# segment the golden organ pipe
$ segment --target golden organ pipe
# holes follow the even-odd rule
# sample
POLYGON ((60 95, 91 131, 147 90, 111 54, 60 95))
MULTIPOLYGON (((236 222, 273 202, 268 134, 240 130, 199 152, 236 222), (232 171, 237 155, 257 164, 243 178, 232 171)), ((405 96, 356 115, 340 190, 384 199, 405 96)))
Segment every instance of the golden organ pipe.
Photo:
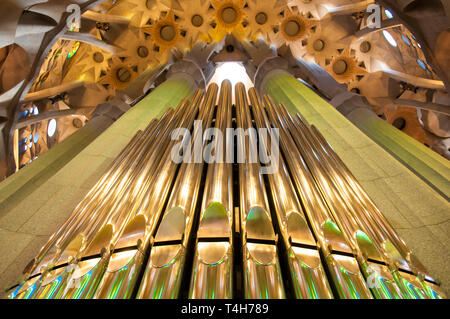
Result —
POLYGON ((74 211, 64 224, 52 235, 47 243, 43 246, 38 255, 32 262, 32 267, 28 270, 23 271, 25 272, 33 274, 33 270, 39 271, 38 265, 46 266, 46 262, 41 262, 49 250, 60 236, 65 233, 67 227, 79 217, 83 211, 82 209, 100 193, 107 185, 106 181, 117 176, 118 169, 123 164, 123 160, 128 157, 130 153, 132 153, 136 145, 142 140, 149 129, 154 129, 156 120, 150 123, 145 132, 138 132, 133 138, 127 146, 121 153, 112 164, 109 170, 101 178, 88 193, 85 197, 77 206, 74 211))
MULTIPOLYGON (((138 292, 137 298, 177 298, 179 291, 185 258, 185 250, 188 244, 198 195, 203 167, 203 158, 199 163, 192 161, 182 164, 167 206, 156 234, 145 273, 138 292)), ((199 118, 204 128, 209 126, 211 122, 218 88, 216 84, 211 84, 199 112, 199 118)), ((196 130, 194 125, 194 136, 189 147, 195 151, 202 151, 203 146, 197 150, 195 142, 199 139, 202 146, 202 130, 196 130)))
MULTIPOLYGON (((172 161, 171 154, 172 148, 175 148, 175 141, 171 141, 169 144, 165 145, 163 159, 155 170, 154 176, 144 182, 142 188, 147 190, 145 193, 145 198, 141 197, 136 203, 135 207, 141 207, 138 209, 130 209, 128 221, 123 231, 116 237, 120 238, 115 248, 121 248, 125 246, 134 248, 130 251, 118 252, 113 251, 111 258, 111 263, 108 267, 96 294, 96 298, 130 298, 137 283, 138 277, 143 261, 143 252, 149 249, 152 242, 151 236, 153 235, 155 229, 170 189, 178 164, 172 161), (135 236, 131 240, 128 231, 129 225, 135 223, 136 219, 139 225, 133 229, 132 234, 135 236)), ((203 94, 199 91, 194 97, 189 109, 184 120, 180 123, 180 127, 190 129, 197 113, 198 106, 202 100, 203 94)), ((159 228, 163 228, 164 222, 164 217, 159 228)), ((199 112, 205 107, 203 105, 199 112)), ((144 281, 148 277, 144 276, 144 281)))
MULTIPOLYGON (((360 271, 359 266, 355 258, 348 255, 348 252, 352 254, 355 249, 351 246, 338 226, 328 207, 324 202, 321 194, 304 160, 296 147, 295 143, 274 112, 274 107, 273 103, 269 97, 265 95, 264 102, 270 119, 274 126, 280 127, 280 144, 292 173, 297 190, 305 206, 305 211, 308 216, 317 239, 324 254, 328 269, 332 275, 333 282, 341 298, 373 298, 360 271)), ((270 123, 266 122, 266 127, 270 127, 270 123)))
MULTIPOLYGON (((274 110, 287 126, 295 141, 310 170, 315 178, 318 186, 331 209, 339 225, 347 231, 347 238, 352 241, 357 251, 357 259, 366 278, 369 278, 371 274, 369 267, 368 258, 380 262, 387 262, 380 247, 377 242, 372 240, 368 234, 370 234, 364 224, 360 222, 360 216, 364 215, 363 211, 355 211, 357 204, 350 195, 349 190, 341 188, 335 182, 335 175, 332 169, 323 158, 305 131, 302 127, 294 125, 288 112, 283 106, 274 110)), ((379 298, 401 298, 402 294, 388 268, 384 266, 379 266, 384 270, 383 275, 377 278, 381 284, 377 287, 372 288, 373 294, 379 298)))
POLYGON ((227 129, 232 127, 232 88, 229 81, 223 81, 217 103, 218 86, 211 83, 205 95, 198 89, 190 103, 184 99, 177 108, 167 110, 160 120, 152 120, 146 128, 136 134, 73 211, 69 218, 52 236, 23 272, 28 278, 10 294, 10 298, 179 298, 181 281, 189 285, 188 298, 233 298, 233 250, 242 245, 243 292, 246 298, 284 298, 286 287, 298 298, 440 298, 446 296, 398 235, 355 178, 317 129, 306 122, 299 114, 291 115, 284 105, 276 106, 268 95, 262 101, 253 87, 246 95, 244 84, 238 83, 235 88, 236 126, 244 135, 238 135, 237 153, 239 174, 239 203, 233 203, 233 172, 229 154, 234 148, 234 136, 227 129), (254 125, 257 129, 279 128, 280 155, 278 169, 264 177, 261 170, 268 168, 259 163, 260 152, 273 155, 277 149, 269 135, 267 140, 253 130, 254 125), (170 156, 185 147, 191 151, 191 158, 178 164, 170 156), (170 138, 173 130, 182 127, 188 130, 181 143, 170 138), (203 171, 208 152, 221 158, 208 164, 205 177, 203 171), (275 220, 282 242, 287 254, 278 252, 275 220), (215 127, 221 134, 208 135, 204 130, 212 126, 215 109, 215 127), (193 265, 186 264, 186 253, 193 248, 193 265), (241 240, 234 244, 233 217, 241 240), (285 286, 281 274, 282 268, 293 286, 285 286), (204 196, 199 196, 204 176, 204 196), (370 287, 370 277, 379 285, 370 287), (372 277, 371 268, 376 267, 377 275, 372 277), (193 226, 198 219, 198 230, 193 226), (235 213, 234 204, 240 207, 235 213), (200 215, 195 217, 198 207, 200 215))
POLYGON ((253 130, 245 87, 242 83, 237 83, 236 90, 237 127, 248 132, 248 136, 240 134, 240 147, 243 151, 245 161, 239 164, 240 193, 241 203, 240 211, 244 269, 244 290, 246 298, 255 299, 276 299, 285 298, 284 286, 279 263, 277 245, 276 247, 277 238, 274 231, 259 161, 252 162, 250 156, 258 154, 256 148, 257 140, 256 131, 253 130))
MULTIPOLYGON (((324 269, 321 263, 319 251, 317 249, 315 240, 309 228, 300 203, 297 198, 293 185, 289 177, 284 160, 280 157, 277 171, 272 174, 268 174, 269 184, 281 233, 288 256, 288 262, 296 298, 309 299, 329 299, 333 297, 324 269)), ((251 103, 254 107, 254 117, 258 127, 261 128, 265 127, 265 114, 262 114, 259 100, 254 90, 250 90, 249 93, 251 103)), ((267 149, 272 147, 268 140, 268 145, 263 146, 267 149)))
MULTIPOLYGON (((409 289, 402 284, 402 280, 397 277, 405 277, 415 289, 422 290, 417 285, 417 281, 419 281, 430 298, 434 298, 436 294, 440 296, 444 295, 440 288, 433 283, 425 282, 421 277, 427 278, 434 282, 422 265, 413 257, 411 261, 411 253, 409 249, 375 205, 345 165, 336 154, 317 129, 313 126, 306 126, 309 130, 311 138, 314 138, 321 146, 320 152, 328 158, 328 162, 335 168, 335 174, 339 175, 349 190, 352 191, 356 199, 357 203, 363 206, 364 217, 368 220, 368 227, 380 235, 379 242, 383 244, 384 249, 389 248, 392 250, 392 246, 385 245, 389 241, 380 236, 383 234, 393 243, 402 254, 400 255, 394 249, 394 258, 389 255, 389 251, 384 252, 395 261, 396 266, 401 268, 405 267, 405 261, 398 259, 402 256, 407 256, 412 269, 419 273, 419 278, 415 278, 401 271, 399 274, 393 273, 397 280, 398 284, 402 289, 406 298, 416 298, 416 294, 411 294, 409 289)), ((304 123, 302 118, 298 115, 299 122, 304 123)), ((393 269, 394 273, 397 270, 393 269)))
POLYGON ((189 298, 214 298, 221 299, 232 298, 232 266, 233 262, 232 255, 233 251, 232 230, 233 202, 232 193, 232 173, 231 164, 225 162, 225 151, 228 147, 232 147, 232 140, 225 133, 226 128, 231 127, 231 83, 227 80, 222 82, 219 98, 215 126, 221 133, 225 142, 225 148, 219 149, 223 146, 218 136, 214 136, 212 143, 216 158, 223 157, 208 165, 203 198, 195 247, 194 264, 190 283, 189 298))
MULTIPOLYGON (((111 238, 111 231, 104 231, 104 229, 103 229, 97 234, 96 238, 94 238, 91 249, 87 249, 94 252, 92 253, 99 253, 101 248, 107 246, 111 238)), ((101 279, 101 271, 107 263, 107 257, 106 257, 102 259, 102 261, 103 265, 99 265, 95 268, 100 268, 98 274, 97 274, 101 279)), ((90 295, 91 294, 95 291, 90 291, 90 289, 86 289, 90 295)), ((177 110, 178 114, 182 112, 182 108, 181 108, 177 110)), ((136 159, 132 156, 131 161, 133 161, 136 159)), ((142 144, 139 150, 142 150, 142 144)), ((166 121, 164 122, 170 123, 170 121, 166 121)), ((160 136, 164 137, 163 133, 160 136)), ((181 104, 185 106, 186 103, 181 104)), ((181 113, 185 115, 186 112, 181 113)), ((126 176, 124 177, 130 177, 128 176, 130 175, 126 176)))

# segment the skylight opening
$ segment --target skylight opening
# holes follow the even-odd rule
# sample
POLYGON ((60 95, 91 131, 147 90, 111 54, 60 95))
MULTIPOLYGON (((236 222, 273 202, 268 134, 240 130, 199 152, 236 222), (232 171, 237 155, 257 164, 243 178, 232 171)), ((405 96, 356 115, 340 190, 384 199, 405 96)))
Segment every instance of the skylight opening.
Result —
POLYGON ((223 80, 230 80, 233 90, 233 104, 234 102, 234 88, 237 83, 242 82, 245 86, 246 90, 253 86, 253 82, 249 77, 244 66, 238 62, 224 62, 216 68, 215 72, 213 76, 210 81, 210 83, 215 82, 220 86, 223 80))
POLYGON ((245 68, 242 63, 236 62, 225 62, 216 68, 216 70, 213 76, 209 82, 216 82, 220 86, 223 80, 229 80, 234 88, 237 83, 241 82, 245 85, 247 89, 253 86, 251 79, 249 78, 245 68))
POLYGON ((49 137, 52 137, 55 133, 56 132, 56 128, 57 124, 55 119, 51 119, 48 123, 47 133, 49 137))
POLYGON ((385 13, 388 18, 388 19, 392 19, 393 17, 393 16, 392 12, 386 9, 385 12, 385 13))
POLYGON ((427 69, 427 68, 424 62, 418 59, 417 62, 422 69, 426 71, 427 69))
POLYGON ((390 45, 394 47, 397 47, 397 43, 395 39, 393 37, 387 30, 383 30, 383 35, 390 45))
POLYGON ((402 37, 402 38, 405 43, 409 46, 411 46, 411 44, 407 37, 406 38, 403 34, 402 37))

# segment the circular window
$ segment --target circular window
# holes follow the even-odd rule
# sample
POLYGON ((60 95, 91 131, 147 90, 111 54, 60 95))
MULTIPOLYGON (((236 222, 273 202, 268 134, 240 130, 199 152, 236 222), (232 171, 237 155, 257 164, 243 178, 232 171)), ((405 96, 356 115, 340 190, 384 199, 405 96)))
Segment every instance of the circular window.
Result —
POLYGON ((144 46, 139 46, 137 50, 138 56, 142 58, 146 58, 148 56, 149 52, 148 48, 144 46))
POLYGON ((319 39, 317 40, 313 43, 313 47, 315 51, 319 51, 319 52, 323 50, 325 47, 325 42, 323 40, 319 39))
POLYGON ((118 69, 116 75, 119 81, 124 83, 128 82, 131 78, 131 74, 129 70, 127 68, 123 67, 122 67, 118 69))
POLYGON ((203 24, 203 20, 202 16, 198 15, 193 15, 195 16, 192 16, 191 22, 193 26, 198 27, 199 27, 203 24))
POLYGON ((292 37, 297 35, 300 31, 300 26, 298 22, 294 20, 291 20, 285 23, 284 30, 287 35, 292 37))
POLYGON ((370 42, 366 41, 365 41, 361 43, 360 47, 360 51, 363 53, 367 53, 371 50, 371 46, 370 42))
POLYGON ((102 53, 100 52, 95 52, 93 56, 94 61, 98 63, 102 63, 104 61, 104 57, 102 53))
POLYGON ((264 25, 267 21, 267 15, 263 12, 258 13, 255 17, 255 21, 260 25, 264 25))
POLYGON ((164 25, 160 30, 160 35, 163 40, 168 41, 168 42, 173 40, 175 37, 175 30, 173 26, 169 25, 164 25))
POLYGON ((232 7, 227 7, 222 10, 221 16, 224 22, 228 24, 232 24, 237 18, 237 14, 236 10, 232 7))
POLYGON ((333 70, 336 74, 340 75, 344 74, 347 70, 348 66, 346 62, 347 61, 341 60, 337 60, 333 65, 333 70))
POLYGON ((49 137, 51 137, 55 134, 57 125, 57 123, 55 119, 51 119, 48 123, 47 133, 49 137))

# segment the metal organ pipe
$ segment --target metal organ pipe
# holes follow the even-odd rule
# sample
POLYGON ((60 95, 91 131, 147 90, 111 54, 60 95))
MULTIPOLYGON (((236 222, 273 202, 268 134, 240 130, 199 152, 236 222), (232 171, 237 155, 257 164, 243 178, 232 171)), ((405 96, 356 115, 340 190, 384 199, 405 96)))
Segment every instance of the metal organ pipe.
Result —
POLYGON ((241 82, 235 86, 236 127, 241 134, 232 134, 233 120, 232 89, 230 81, 223 81, 220 88, 213 82, 205 93, 198 89, 190 101, 183 100, 176 109, 168 109, 159 120, 152 120, 146 128, 136 134, 74 210, 68 219, 48 241, 24 271, 25 280, 10 293, 10 298, 180 298, 183 286, 189 298, 232 298, 241 293, 246 298, 284 298, 291 296, 304 299, 345 298, 441 298, 446 296, 382 214, 346 166, 318 130, 299 115, 291 115, 283 105, 275 105, 270 96, 259 97, 254 87, 247 92, 241 82), (260 158, 261 152, 274 155, 279 146, 281 150, 277 170, 264 176, 262 172, 268 165, 260 158), (275 140, 262 138, 260 129, 279 128, 279 145, 272 144, 275 140), (180 140, 172 139, 176 128, 185 128, 180 140), (242 273, 241 283, 233 284, 234 273, 242 273), (172 155, 184 153, 182 163, 174 161, 172 155), (233 193, 233 177, 238 176, 238 189, 233 193), (230 152, 239 162, 230 163, 230 152), (233 175, 233 168, 239 171, 233 175))

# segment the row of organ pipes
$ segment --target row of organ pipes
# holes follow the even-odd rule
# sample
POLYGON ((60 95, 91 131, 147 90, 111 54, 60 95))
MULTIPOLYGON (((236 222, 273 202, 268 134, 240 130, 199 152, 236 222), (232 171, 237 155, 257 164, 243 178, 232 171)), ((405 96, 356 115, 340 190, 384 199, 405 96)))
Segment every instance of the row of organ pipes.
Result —
POLYGON ((235 105, 232 105, 232 86, 226 79, 219 89, 217 84, 211 82, 205 94, 199 89, 190 101, 183 100, 176 109, 168 109, 160 119, 151 121, 146 129, 138 132, 64 223, 24 270, 24 280, 10 292, 9 298, 217 298, 221 299, 240 297, 254 299, 298 298, 302 299, 355 298, 445 298, 437 284, 411 252, 318 130, 306 122, 299 114, 291 115, 283 105, 275 105, 270 96, 260 97, 253 87, 247 93, 242 83, 235 86, 235 105), (243 157, 243 161, 207 163, 202 159, 174 163, 172 151, 179 154, 190 148, 193 157, 208 150, 220 156, 221 141, 227 150, 232 149, 234 158, 243 157), (261 174, 266 163, 249 159, 256 154, 257 143, 265 154, 279 153, 278 169, 268 174, 261 174), (279 148, 271 138, 261 139, 248 128, 278 128, 279 148), (213 126, 223 132, 223 140, 202 135, 205 129, 213 126), (192 139, 183 134, 178 141, 170 137, 176 128, 187 128, 194 134, 192 139), (240 128, 250 133, 236 136, 226 133, 226 128, 240 128))

